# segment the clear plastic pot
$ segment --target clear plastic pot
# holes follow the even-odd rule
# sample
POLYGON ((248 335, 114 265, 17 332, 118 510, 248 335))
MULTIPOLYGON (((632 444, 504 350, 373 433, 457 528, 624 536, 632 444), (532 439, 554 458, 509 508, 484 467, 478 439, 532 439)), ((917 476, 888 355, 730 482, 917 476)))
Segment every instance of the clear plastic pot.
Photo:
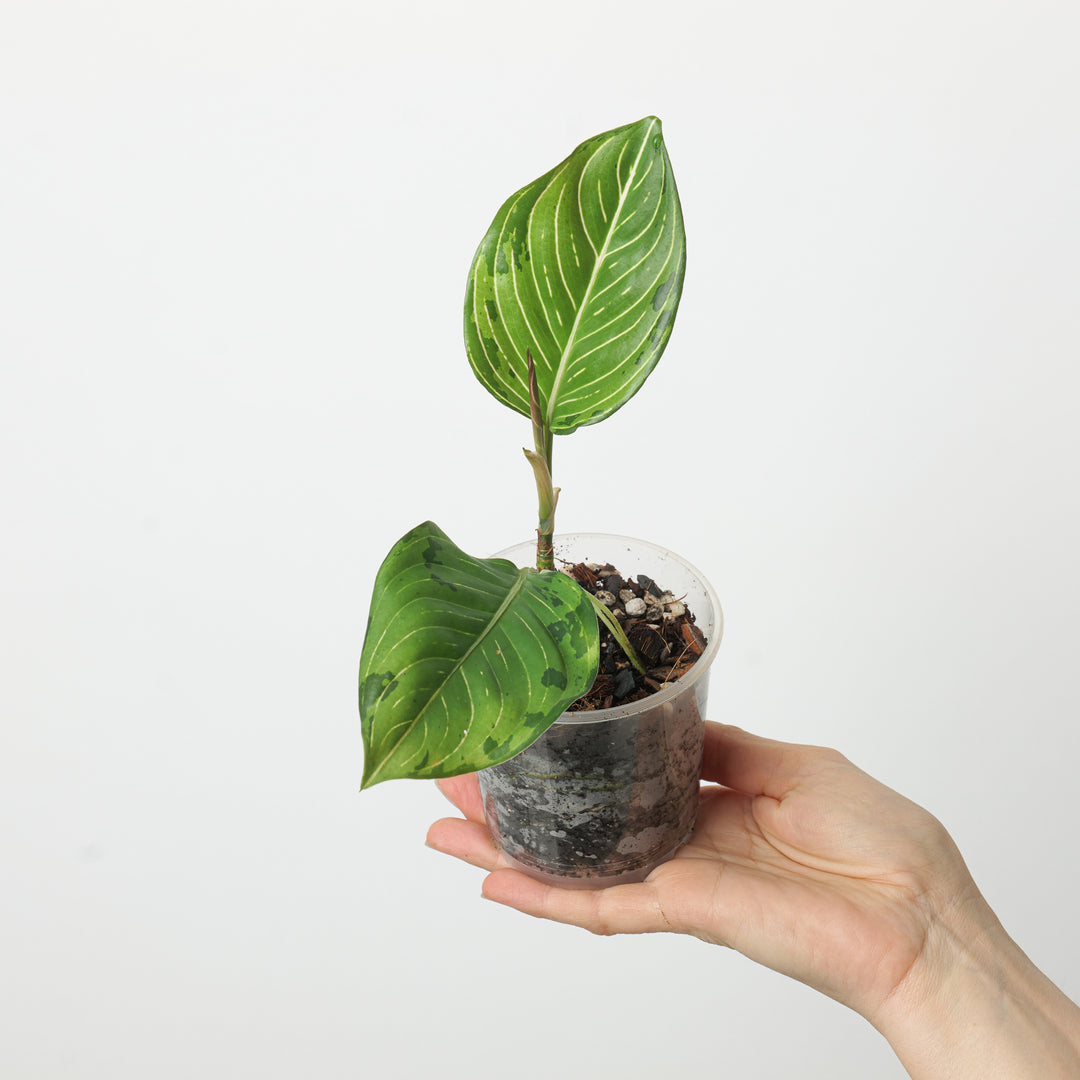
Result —
MULTIPOLYGON (((693 829, 697 810, 709 670, 722 636, 722 613, 717 596, 708 581, 691 564, 661 546, 621 536, 581 533, 555 537, 555 561, 610 563, 627 579, 643 573, 684 601, 707 639, 703 654, 682 678, 643 700, 603 710, 564 713, 546 733, 513 759, 478 773, 487 823, 495 840, 514 866, 538 880, 570 888, 591 888, 640 881, 685 843, 693 829)), ((529 565, 535 558, 535 540, 497 553, 519 565, 529 565)))

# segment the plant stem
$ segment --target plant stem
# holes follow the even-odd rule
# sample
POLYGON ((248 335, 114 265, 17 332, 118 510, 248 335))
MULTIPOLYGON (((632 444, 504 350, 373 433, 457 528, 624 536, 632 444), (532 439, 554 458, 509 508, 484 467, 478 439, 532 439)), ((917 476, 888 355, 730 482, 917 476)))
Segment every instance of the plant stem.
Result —
POLYGON ((537 570, 554 570, 553 542, 554 524, 554 514, 560 489, 552 487, 550 470, 547 462, 541 454, 525 449, 524 454, 532 466, 536 480, 539 504, 539 522, 537 530, 537 570))
MULTIPOLYGON (((544 422, 540 404, 538 387, 531 350, 527 350, 529 397, 535 450, 524 449, 525 456, 532 466, 536 480, 538 496, 539 522, 537 530, 537 570, 554 570, 553 536, 554 532, 554 516, 560 489, 552 486, 552 470, 553 434, 544 422)), ((640 656, 630 643, 621 626, 605 605, 587 589, 583 589, 601 620, 608 626, 615 639, 637 671, 644 676, 646 670, 640 656)))
POLYGON ((554 526, 554 516, 560 489, 553 487, 552 472, 553 434, 543 421, 534 363, 530 349, 527 354, 530 409, 533 432, 534 450, 523 450, 533 468, 538 492, 537 570, 554 570, 553 544, 554 526))

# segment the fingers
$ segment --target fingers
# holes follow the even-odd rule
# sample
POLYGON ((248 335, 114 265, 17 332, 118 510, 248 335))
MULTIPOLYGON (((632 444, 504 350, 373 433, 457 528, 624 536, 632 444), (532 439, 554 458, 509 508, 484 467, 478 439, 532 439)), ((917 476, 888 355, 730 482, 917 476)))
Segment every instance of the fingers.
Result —
POLYGON ((599 890, 580 890, 562 889, 544 884, 508 867, 485 827, 479 824, 454 818, 437 821, 430 827, 427 840, 428 846, 490 872, 482 887, 482 894, 485 898, 539 918, 575 925, 600 935, 658 932, 674 929, 665 917, 656 897, 656 890, 648 883, 620 886, 599 890))
MULTIPOLYGON (((456 818, 446 818, 434 822, 427 832, 427 846, 490 872, 482 888, 483 896, 533 916, 581 926, 597 934, 640 933, 671 929, 655 900, 655 891, 647 883, 597 890, 568 890, 545 885, 508 866, 484 823, 456 818)), ((458 785, 450 784, 451 790, 457 792, 458 785)), ((440 789, 449 782, 439 781, 440 789)))
POLYGON ((484 816, 478 781, 475 773, 451 777, 436 781, 436 785, 442 794, 470 820, 476 822, 483 822, 484 816))
POLYGON ((428 846, 486 870, 491 870, 505 863, 497 846, 492 839, 484 819, 483 806, 476 774, 472 773, 435 781, 437 788, 451 803, 465 815, 465 820, 458 818, 447 818, 436 821, 429 828, 426 841, 428 846))
POLYGON ((734 726, 706 722, 706 733, 702 772, 704 779, 750 795, 766 795, 779 800, 810 773, 827 761, 841 761, 840 755, 822 748, 782 742, 753 735, 734 726))
POLYGON ((489 872, 482 889, 484 897, 536 917, 576 925, 597 934, 642 933, 675 930, 665 915, 659 901, 656 887, 648 882, 596 890, 571 890, 545 885, 510 867, 485 825, 477 780, 473 774, 437 781, 438 788, 467 818, 444 818, 433 823, 428 830, 427 845, 433 849, 450 855, 489 872))
POLYGON ((532 916, 578 926, 597 934, 640 933, 657 932, 673 929, 658 902, 656 889, 648 882, 610 887, 598 890, 563 889, 541 883, 515 870, 499 868, 486 878, 481 889, 484 897, 532 916))
POLYGON ((430 826, 427 836, 427 846, 486 870, 492 870, 501 864, 500 853, 483 823, 453 818, 438 820, 430 826))

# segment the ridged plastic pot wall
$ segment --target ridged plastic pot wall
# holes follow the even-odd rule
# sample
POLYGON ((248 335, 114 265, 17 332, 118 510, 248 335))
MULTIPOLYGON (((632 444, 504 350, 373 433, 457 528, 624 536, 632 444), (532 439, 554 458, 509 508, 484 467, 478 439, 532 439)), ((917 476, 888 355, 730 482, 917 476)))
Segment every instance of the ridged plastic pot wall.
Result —
MULTIPOLYGON (((479 778, 489 830, 513 865, 535 878, 565 887, 590 888, 643 880, 656 866, 670 858, 691 835, 697 811, 709 671, 722 637, 722 613, 717 596, 708 581, 688 562, 661 546, 621 536, 580 533, 556 537, 556 561, 610 563, 627 579, 643 573, 684 601, 707 641, 702 655, 684 676, 646 699, 602 710, 564 713, 548 731, 524 751, 505 763, 480 771, 479 778)), ((498 554, 526 566, 535 555, 535 543, 525 543, 498 554)))

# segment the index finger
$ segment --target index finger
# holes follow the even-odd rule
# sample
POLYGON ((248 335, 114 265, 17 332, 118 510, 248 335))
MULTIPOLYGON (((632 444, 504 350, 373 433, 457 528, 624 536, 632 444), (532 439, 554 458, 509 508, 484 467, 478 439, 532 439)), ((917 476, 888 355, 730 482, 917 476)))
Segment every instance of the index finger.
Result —
POLYGON ((830 752, 814 747, 763 738, 733 726, 707 721, 701 778, 749 795, 765 795, 778 799, 783 798, 814 767, 821 763, 821 756, 830 752))
POLYGON ((476 822, 484 822, 483 803, 480 794, 478 780, 475 773, 469 773, 435 781, 437 787, 444 796, 470 820, 476 822))

